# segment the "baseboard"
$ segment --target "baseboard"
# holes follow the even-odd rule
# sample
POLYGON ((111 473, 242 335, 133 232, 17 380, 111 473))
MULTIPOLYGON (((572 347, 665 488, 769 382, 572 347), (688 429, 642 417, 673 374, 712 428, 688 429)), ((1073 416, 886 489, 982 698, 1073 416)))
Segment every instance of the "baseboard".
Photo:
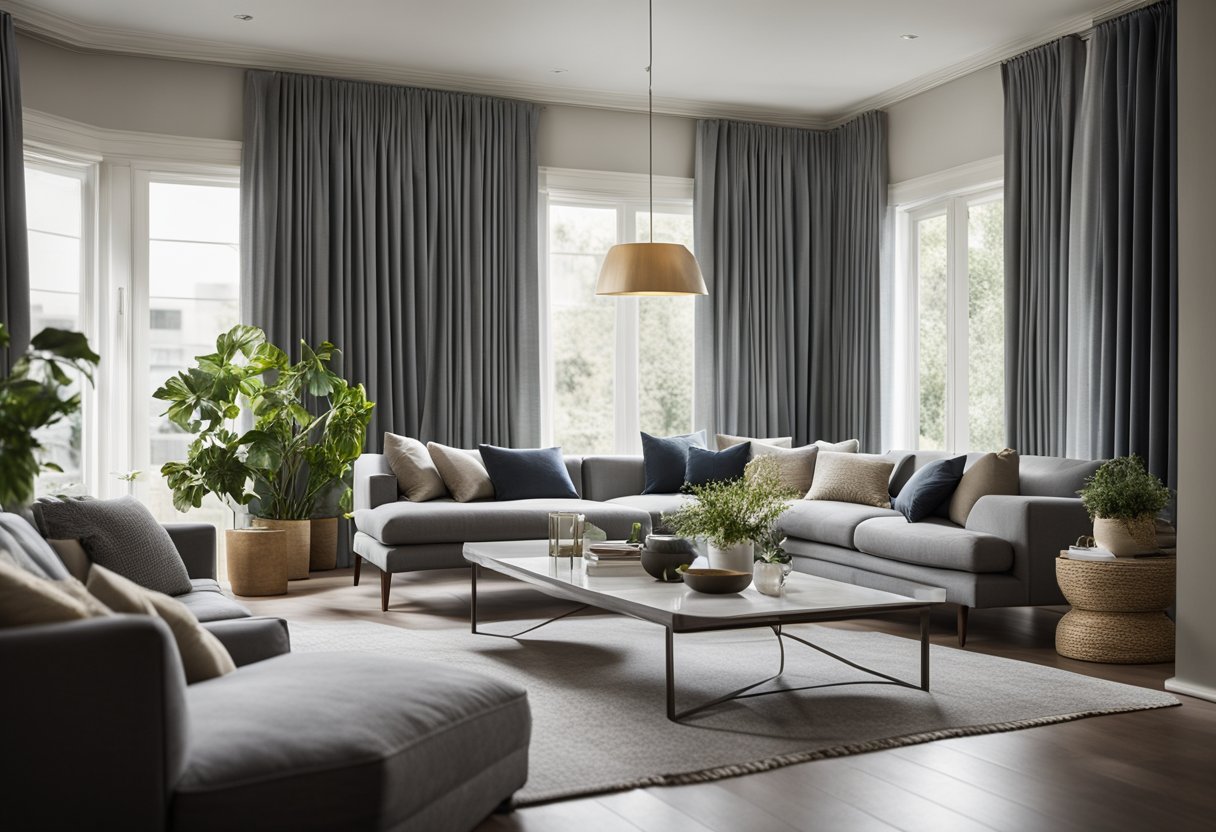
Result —
POLYGON ((1216 702, 1216 687, 1201 685, 1179 680, 1177 676, 1164 681, 1164 686, 1167 691, 1210 701, 1216 702))

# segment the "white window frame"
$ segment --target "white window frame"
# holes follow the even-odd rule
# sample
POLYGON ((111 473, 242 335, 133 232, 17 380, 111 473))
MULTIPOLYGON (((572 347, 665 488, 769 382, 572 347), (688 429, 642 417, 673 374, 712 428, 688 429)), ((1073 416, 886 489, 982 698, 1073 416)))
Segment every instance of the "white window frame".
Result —
POLYGON ((100 128, 27 108, 22 111, 26 156, 92 169, 89 198, 90 272, 83 298, 87 296, 84 330, 94 348, 102 357, 91 399, 86 399, 84 484, 89 493, 102 497, 127 494, 127 486, 112 474, 133 469, 148 458, 147 401, 138 397, 146 383, 146 338, 137 322, 148 321, 147 276, 148 242, 147 199, 149 177, 179 177, 192 182, 239 182, 241 145, 233 141, 191 138, 100 128))
POLYGON ((935 216, 947 216, 947 346, 945 450, 951 453, 970 451, 968 402, 969 289, 967 224, 969 206, 999 199, 1003 193, 1003 158, 999 156, 890 186, 888 200, 895 213, 895 263, 893 341, 896 346, 892 390, 891 447, 918 448, 920 432, 918 260, 917 223, 935 216))
MULTIPOLYGON (((623 242, 637 241, 637 214, 650 211, 650 177, 645 174, 636 174, 541 167, 540 171, 539 228, 539 253, 541 356, 541 423, 542 443, 553 445, 555 422, 551 389, 554 370, 554 359, 549 321, 551 314, 549 299, 549 216, 551 204, 617 209, 617 240, 623 242)), ((639 306, 637 297, 616 298, 616 344, 614 360, 614 451, 618 453, 641 454, 639 390, 639 306)), ((654 212, 692 214, 693 180, 680 177, 654 176, 654 212)), ((693 415, 696 411, 696 389, 693 385, 693 415)))

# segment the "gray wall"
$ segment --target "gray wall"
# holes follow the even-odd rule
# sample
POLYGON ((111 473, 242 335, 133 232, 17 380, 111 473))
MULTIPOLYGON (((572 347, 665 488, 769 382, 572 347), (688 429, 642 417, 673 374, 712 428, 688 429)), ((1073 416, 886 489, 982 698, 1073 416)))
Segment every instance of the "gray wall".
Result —
POLYGON ((1003 154, 1003 94, 999 65, 993 65, 894 104, 888 108, 890 182, 896 183, 1003 154))
POLYGON ((1210 323, 1216 310, 1216 273, 1211 256, 1211 233, 1216 224, 1216 157, 1212 150, 1212 136, 1216 134, 1216 52, 1211 45, 1216 36, 1216 4, 1208 0, 1178 0, 1178 166, 1179 341, 1178 442, 1180 450, 1178 466, 1178 614, 1176 677, 1166 684, 1171 689, 1216 700, 1216 515, 1211 510, 1212 471, 1216 471, 1216 446, 1212 441, 1212 425, 1216 423, 1216 385, 1212 384, 1211 356, 1216 355, 1216 328, 1210 323))

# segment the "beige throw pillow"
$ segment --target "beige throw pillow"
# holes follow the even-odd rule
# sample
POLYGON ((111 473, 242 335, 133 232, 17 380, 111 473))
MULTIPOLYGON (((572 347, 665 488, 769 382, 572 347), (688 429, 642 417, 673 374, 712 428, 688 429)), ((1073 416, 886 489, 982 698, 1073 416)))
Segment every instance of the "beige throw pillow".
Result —
POLYGON ((426 447, 442 478, 443 482, 454 500, 461 502, 494 498, 495 494, 491 480, 478 450, 465 450, 442 445, 434 442, 429 442, 426 447))
POLYGON ((752 443, 752 459, 756 456, 755 448, 759 445, 784 448, 792 448, 792 437, 755 438, 723 434, 716 434, 716 446, 719 451, 748 442, 752 443))
POLYGON ((421 502, 446 497, 448 493, 441 475, 425 445, 416 439, 386 432, 383 441, 384 455, 397 480, 400 493, 412 502, 421 502))
POLYGON ((166 595, 143 587, 95 563, 90 571, 87 586, 89 592, 115 612, 156 616, 165 621, 174 637, 188 684, 221 676, 235 670, 235 664, 223 644, 211 633, 202 627, 195 616, 184 604, 166 595))
POLYGON ((889 481, 894 466, 892 462, 877 458, 846 452, 833 452, 820 450, 816 460, 812 485, 806 495, 808 500, 829 500, 890 508, 889 481))
POLYGON ((840 442, 834 443, 823 440, 816 440, 814 444, 822 451, 842 453, 858 453, 860 448, 860 444, 858 439, 849 439, 840 442))
POLYGON ((960 526, 965 526, 968 517, 976 502, 984 495, 1016 495, 1020 494, 1019 469, 1019 458, 1016 451, 1007 448, 997 453, 988 453, 976 460, 965 472, 949 502, 948 513, 950 520, 960 526))
POLYGON ((55 581, 40 577, 16 565, 6 551, 0 559, 0 627, 11 627, 59 623, 107 615, 109 610, 91 598, 87 601, 81 598, 82 586, 73 578, 55 581))
POLYGON ((812 485, 819 448, 813 445, 790 449, 763 444, 753 444, 752 449, 752 461, 745 467, 745 476, 750 476, 761 459, 767 460, 776 468, 782 487, 793 492, 798 496, 806 495, 812 485))
POLYGON ((86 581, 91 563, 87 553, 79 539, 48 539, 47 542, 52 548, 64 564, 70 574, 79 581, 86 581))

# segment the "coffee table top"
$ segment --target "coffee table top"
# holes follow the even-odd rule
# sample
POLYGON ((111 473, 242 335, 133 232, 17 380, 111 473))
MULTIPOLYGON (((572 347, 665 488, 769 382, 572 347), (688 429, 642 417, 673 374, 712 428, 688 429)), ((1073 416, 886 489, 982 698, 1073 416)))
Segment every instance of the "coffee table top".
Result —
POLYGON ((789 574, 782 596, 765 596, 751 587, 738 594, 710 595, 695 592, 682 583, 662 583, 640 570, 616 576, 587 575, 582 558, 556 558, 547 556, 547 540, 465 543, 463 550, 466 561, 531 584, 548 594, 669 626, 679 631, 849 618, 871 613, 920 610, 944 600, 944 590, 939 597, 912 598, 797 572, 789 574))

